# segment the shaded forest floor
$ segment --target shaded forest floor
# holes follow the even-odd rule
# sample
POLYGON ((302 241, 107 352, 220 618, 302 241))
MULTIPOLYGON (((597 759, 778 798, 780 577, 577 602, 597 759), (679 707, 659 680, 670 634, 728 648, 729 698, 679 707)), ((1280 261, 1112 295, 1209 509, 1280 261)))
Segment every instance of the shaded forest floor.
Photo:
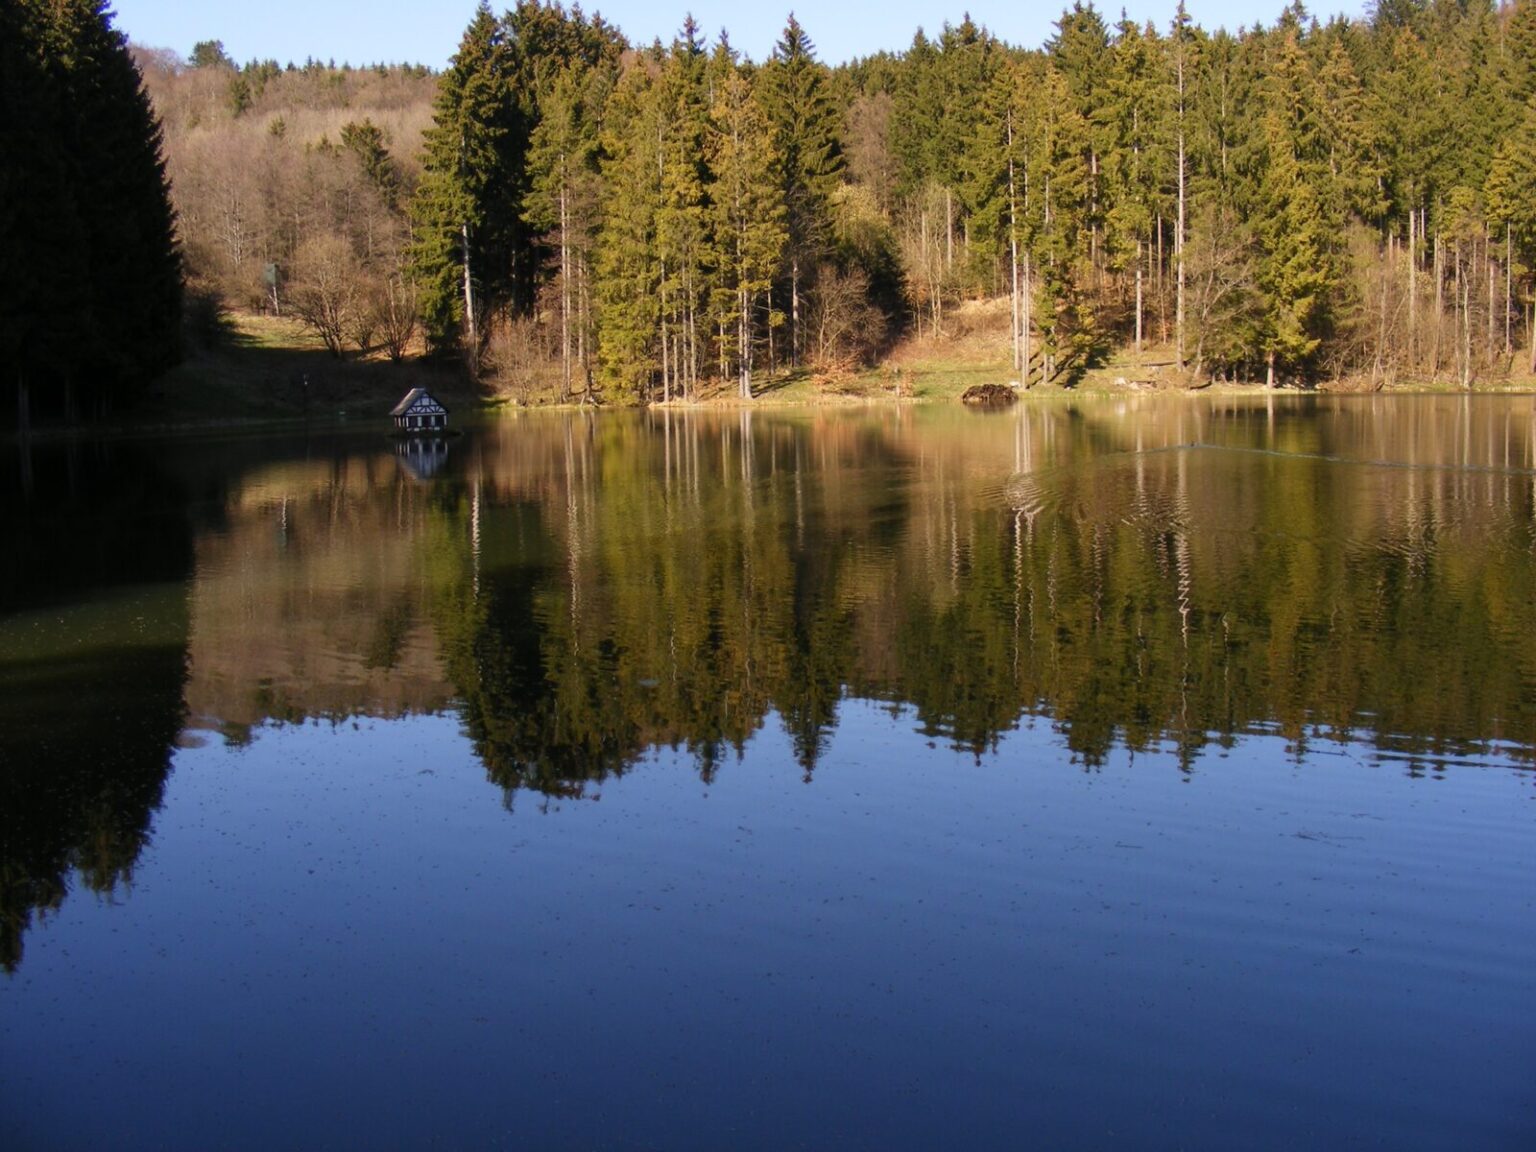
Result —
POLYGON ((200 347, 189 347, 185 361, 156 382, 131 419, 137 424, 166 425, 317 419, 381 420, 411 387, 428 386, 452 409, 467 410, 480 403, 474 387, 451 365, 435 365, 416 356, 396 365, 380 352, 335 358, 312 332, 293 319, 233 312, 223 317, 217 338, 200 347))

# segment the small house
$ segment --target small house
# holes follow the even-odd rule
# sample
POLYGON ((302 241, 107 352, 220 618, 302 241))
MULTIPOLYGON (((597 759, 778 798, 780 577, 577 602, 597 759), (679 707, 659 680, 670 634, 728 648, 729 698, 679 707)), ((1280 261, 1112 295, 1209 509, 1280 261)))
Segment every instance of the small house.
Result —
POLYGON ((397 432, 407 433, 441 431, 447 428, 447 410, 424 388, 418 387, 410 390, 391 412, 397 432))

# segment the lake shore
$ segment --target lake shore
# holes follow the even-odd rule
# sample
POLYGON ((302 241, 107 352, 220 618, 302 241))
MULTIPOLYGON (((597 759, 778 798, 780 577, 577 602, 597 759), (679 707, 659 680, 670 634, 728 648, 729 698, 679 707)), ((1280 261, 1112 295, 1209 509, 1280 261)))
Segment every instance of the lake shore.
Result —
MULTIPOLYGON (((140 407, 99 425, 33 427, 32 439, 46 440, 73 436, 191 434, 213 431, 257 432, 315 425, 384 425, 389 410, 410 388, 427 387, 455 414, 479 416, 511 411, 592 407, 582 396, 566 402, 506 374, 475 384, 453 365, 432 362, 418 353, 396 364, 375 353, 338 359, 295 320, 232 312, 225 317, 225 330, 214 347, 194 349, 182 364, 157 381, 140 407)), ((942 341, 904 341, 877 367, 829 374, 789 368, 757 376, 751 400, 740 396, 734 381, 708 385, 691 397, 652 402, 650 406, 667 410, 738 408, 814 408, 926 403, 959 403, 968 387, 1015 383, 1005 334, 982 331, 942 341)), ((1122 350, 1070 387, 1038 383, 1014 390, 1019 400, 1053 401, 1087 395, 1239 396, 1317 394, 1515 394, 1536 391, 1536 376, 1518 370, 1474 382, 1469 391, 1447 378, 1388 380, 1361 377, 1322 381, 1308 386, 1220 380, 1191 381, 1174 370, 1171 348, 1152 345, 1139 356, 1122 350)), ((595 402, 605 408, 636 407, 632 401, 604 399, 595 402)))

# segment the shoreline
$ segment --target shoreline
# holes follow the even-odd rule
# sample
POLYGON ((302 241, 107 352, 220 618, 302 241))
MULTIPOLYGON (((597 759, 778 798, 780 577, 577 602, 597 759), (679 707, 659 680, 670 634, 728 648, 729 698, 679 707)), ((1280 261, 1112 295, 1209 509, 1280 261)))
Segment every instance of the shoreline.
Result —
MULTIPOLYGON (((1240 384, 1217 382, 1197 388, 1155 388, 1093 383, 1073 388, 1042 386, 1019 392, 1011 404, 974 406, 979 411, 1004 412, 1026 403, 1059 403, 1077 398, 1155 398, 1161 400, 1221 398, 1306 397, 1516 396, 1536 394, 1536 381, 1520 380, 1466 389, 1439 383, 1398 384, 1374 389, 1324 385, 1308 388, 1291 385, 1240 384)), ((385 410, 362 417, 351 411, 305 414, 231 415, 168 421, 163 419, 129 420, 102 425, 35 426, 24 439, 13 428, 0 435, 3 443, 53 443, 75 439, 122 439, 191 436, 222 433, 255 434, 289 432, 307 428, 330 433, 348 430, 387 437, 390 429, 385 410)), ((749 399, 731 394, 641 403, 574 402, 524 403, 500 398, 484 399, 463 410, 470 421, 502 419, 513 413, 649 410, 687 412, 763 409, 778 411, 955 405, 970 408, 955 394, 898 395, 847 391, 777 396, 774 389, 749 399)))

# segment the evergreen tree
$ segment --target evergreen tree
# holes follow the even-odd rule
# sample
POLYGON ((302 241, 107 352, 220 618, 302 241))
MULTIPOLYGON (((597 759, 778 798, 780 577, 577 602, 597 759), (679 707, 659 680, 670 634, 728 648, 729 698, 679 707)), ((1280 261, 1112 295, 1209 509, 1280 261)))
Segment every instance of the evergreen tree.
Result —
POLYGON ((1164 173, 1167 167, 1162 147, 1166 140, 1167 92, 1160 84, 1159 46, 1155 32, 1124 19, 1118 27, 1112 47, 1106 97, 1111 131, 1108 137, 1102 185, 1108 207, 1104 214, 1106 266, 1123 277, 1128 268, 1134 288, 1131 338, 1138 353, 1144 340, 1146 283, 1151 269, 1153 226, 1160 204, 1164 173))
POLYGON ((827 68, 815 59, 814 45, 792 14, 781 38, 759 76, 759 91, 773 130, 778 159, 776 177, 786 211, 787 242, 786 246, 791 362, 798 363, 804 347, 801 317, 801 293, 814 287, 814 277, 829 248, 831 202, 842 172, 839 113, 830 98, 827 68))
POLYGON ((662 204, 661 169, 669 109, 658 81, 660 63, 649 57, 626 69, 619 79, 601 137, 603 154, 599 165, 607 196, 595 254, 599 361, 604 383, 632 399, 647 399, 654 373, 654 357, 660 313, 658 286, 660 272, 656 249, 657 226, 662 204))
POLYGON ((1312 370, 1317 349, 1328 332, 1341 279, 1338 262, 1342 215, 1328 171, 1328 142, 1313 93, 1317 91, 1295 30, 1282 31, 1267 86, 1263 132, 1268 157, 1259 196, 1264 211, 1258 228, 1261 241, 1260 281, 1265 297, 1266 321, 1264 344, 1267 381, 1273 386, 1277 366, 1307 376, 1312 370))
POLYGON ((22 168, 11 176, 18 202, 11 212, 17 228, 52 225, 54 230, 16 238, 10 258, 20 264, 20 283, 34 282, 38 291, 34 303, 18 302, 36 359, 20 366, 23 373, 58 384, 58 410, 68 421, 77 418, 82 397, 103 413, 180 359, 182 269, 161 148, 160 128, 122 34, 113 28, 106 0, 26 0, 8 14, 17 35, 6 37, 16 83, 35 83, 36 94, 12 96, 31 122, 10 129, 21 135, 49 134, 35 149, 8 153, 22 168))
POLYGON ((1053 65, 1047 64, 1040 76, 1025 133, 1029 148, 1028 175, 1029 195, 1025 229, 1038 276, 1035 306, 1036 327, 1040 335, 1042 381, 1072 381, 1082 372, 1099 342, 1096 320, 1082 282, 1089 267, 1084 243, 1092 185, 1091 175, 1081 145, 1088 131, 1070 96, 1069 85, 1053 65))
POLYGON ((503 286, 509 256, 504 242, 511 228, 507 217, 521 207, 509 198, 510 60, 502 31, 486 1, 482 0, 440 82, 432 128, 426 133, 423 177, 412 205, 416 241, 411 257, 421 290, 420 304, 428 343, 439 350, 451 347, 462 336, 467 340, 471 366, 478 366, 481 335, 489 303, 485 296, 503 286))
POLYGON ((583 389, 590 390, 591 353, 595 338, 591 322, 591 267, 600 217, 602 183, 598 167, 603 114, 613 79, 610 68, 575 65, 562 72, 543 102, 541 120, 531 142, 529 161, 531 185, 525 208, 525 217, 558 251, 558 268, 553 286, 558 295, 561 333, 562 399, 570 397, 573 377, 580 373, 583 389))
POLYGON ((68 372, 78 345, 78 328, 84 308, 85 249, 63 137, 60 100, 42 63, 43 31, 36 8, 0 4, 0 154, 9 160, 0 166, 0 357, 8 367, 4 384, 14 387, 18 430, 29 431, 35 386, 68 372))
POLYGON ((590 21, 577 9, 568 14, 559 4, 522 0, 499 21, 482 0, 440 85, 433 125, 426 136, 423 179, 412 212, 418 231, 413 261, 422 287, 422 305, 429 341, 440 348, 451 345, 464 327, 474 364, 485 335, 485 318, 504 313, 523 314, 532 308, 550 259, 524 215, 531 185, 528 154, 539 119, 541 100, 563 70, 579 61, 588 66, 616 60, 623 40, 598 18, 590 21))
MULTIPOLYGON (((730 69, 719 86, 711 112, 713 185, 712 192, 720 267, 717 295, 723 338, 722 359, 734 366, 741 397, 750 400, 759 299, 767 293, 787 240, 786 212, 782 194, 773 176, 783 163, 775 151, 773 125, 754 95, 748 80, 741 69, 730 69)), ((770 307, 767 324, 776 322, 770 307)))
POLYGON ((690 16, 672 46, 661 72, 658 95, 664 111, 659 140, 658 171, 660 201, 656 221, 656 253, 659 264, 659 367, 663 401, 678 395, 686 397, 695 388, 706 356, 706 335, 700 320, 708 299, 712 258, 708 210, 710 93, 734 67, 734 59, 723 39, 713 69, 696 23, 690 16))

